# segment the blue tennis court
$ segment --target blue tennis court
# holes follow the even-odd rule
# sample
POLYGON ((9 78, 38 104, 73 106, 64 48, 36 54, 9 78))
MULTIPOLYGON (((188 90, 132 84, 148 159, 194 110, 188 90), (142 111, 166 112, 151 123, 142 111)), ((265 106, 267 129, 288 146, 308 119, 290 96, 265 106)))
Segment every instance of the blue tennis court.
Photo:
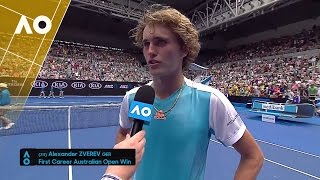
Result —
MULTIPOLYGON (((0 158, 1 180, 12 180, 25 179, 36 180, 41 179, 54 180, 58 179, 65 180, 77 180, 100 179, 106 167, 104 166, 73 166, 72 168, 67 166, 38 166, 22 167, 19 163, 19 152, 21 148, 68 148, 68 143, 73 148, 112 148, 114 144, 115 136, 117 129, 117 119, 118 107, 109 106, 101 106, 96 109, 92 105, 113 104, 121 101, 121 97, 70 97, 50 99, 42 99, 35 97, 30 97, 27 102, 26 106, 66 106, 89 105, 85 107, 80 106, 75 109, 55 109, 47 111, 41 111, 31 116, 22 114, 21 117, 30 117, 25 119, 19 119, 13 128, 5 131, 0 131, 0 158), (68 124, 70 127, 70 140, 68 140, 68 124), (68 121, 68 111, 70 116, 68 121)), ((275 179, 292 180, 297 180, 320 179, 320 150, 319 145, 320 133, 320 126, 306 123, 299 123, 284 121, 278 121, 274 124, 270 123, 262 122, 260 117, 255 113, 250 112, 244 105, 238 104, 234 105, 247 126, 259 144, 265 156, 265 162, 258 179, 265 180, 275 179)), ((233 175, 239 161, 239 156, 233 149, 222 145, 212 137, 209 147, 207 160, 206 177, 207 180, 218 179, 233 179, 233 175)), ((320 120, 318 116, 312 120, 320 120)))

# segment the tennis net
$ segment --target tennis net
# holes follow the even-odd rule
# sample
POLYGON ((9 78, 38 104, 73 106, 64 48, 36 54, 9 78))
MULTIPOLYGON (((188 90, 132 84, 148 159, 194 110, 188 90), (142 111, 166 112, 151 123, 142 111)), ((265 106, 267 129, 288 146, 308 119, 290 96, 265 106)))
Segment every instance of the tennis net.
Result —
POLYGON ((77 129, 88 128, 101 127, 118 126, 118 119, 120 108, 120 104, 116 104, 110 103, 112 104, 86 105, 62 106, 10 106, 0 107, 0 111, 4 111, 6 117, 13 121, 15 124, 12 128, 5 130, 0 130, 0 136, 4 136, 22 134, 27 134, 34 133, 55 131, 71 129, 77 129))

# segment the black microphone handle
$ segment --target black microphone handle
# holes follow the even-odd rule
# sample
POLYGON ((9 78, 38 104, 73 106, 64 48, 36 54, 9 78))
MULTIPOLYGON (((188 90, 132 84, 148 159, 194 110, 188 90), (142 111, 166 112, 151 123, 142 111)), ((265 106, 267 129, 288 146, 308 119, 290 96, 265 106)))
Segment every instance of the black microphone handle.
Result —
POLYGON ((131 138, 133 136, 140 131, 141 131, 144 123, 144 121, 140 120, 138 120, 134 119, 134 122, 131 133, 131 138))

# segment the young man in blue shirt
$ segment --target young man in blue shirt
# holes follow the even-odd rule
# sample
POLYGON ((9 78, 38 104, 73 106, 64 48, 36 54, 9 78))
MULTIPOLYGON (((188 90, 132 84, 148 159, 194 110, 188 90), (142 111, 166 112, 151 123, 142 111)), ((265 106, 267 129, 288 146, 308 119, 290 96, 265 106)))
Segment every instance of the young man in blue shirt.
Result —
MULTIPOLYGON (((9 92, 7 84, 3 83, 0 83, 0 106, 6 106, 10 104, 11 102, 10 92, 9 92)), ((0 120, 2 123, 2 127, 0 129, 7 129, 11 128, 14 124, 11 120, 4 116, 6 110, 0 109, 0 120)))
MULTIPOLYGON (((138 168, 133 178, 137 180, 203 180, 207 155, 207 151, 211 134, 226 146, 233 146, 242 157, 235 173, 235 180, 252 180, 256 179, 264 161, 262 152, 229 100, 219 91, 211 87, 194 82, 184 77, 183 71, 198 55, 200 49, 199 36, 197 30, 187 17, 171 7, 152 7, 146 12, 142 20, 133 31, 136 45, 141 47, 153 80, 147 84, 154 88, 156 97, 154 103, 155 113, 150 124, 144 127, 146 134, 146 142, 144 155, 138 168)), ((120 127, 116 141, 118 143, 124 140, 126 136, 130 131, 133 123, 128 118, 128 110, 138 88, 134 88, 125 95, 120 111, 119 119, 120 127)))

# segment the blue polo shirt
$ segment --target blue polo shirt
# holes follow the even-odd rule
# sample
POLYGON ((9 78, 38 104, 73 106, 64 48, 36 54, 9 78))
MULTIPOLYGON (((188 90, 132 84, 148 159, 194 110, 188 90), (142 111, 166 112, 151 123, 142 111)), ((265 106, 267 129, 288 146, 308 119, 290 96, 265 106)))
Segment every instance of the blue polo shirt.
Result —
MULTIPOLYGON (((216 138, 226 146, 230 146, 239 140, 245 131, 246 127, 237 112, 227 98, 218 90, 202 84, 194 82, 185 78, 181 95, 172 111, 166 116, 166 120, 160 120, 152 119, 150 124, 143 127, 146 131, 146 141, 145 152, 141 162, 134 176, 134 180, 203 180, 204 178, 207 155, 207 151, 211 134, 214 134, 216 138)), ((121 128, 132 128, 132 123, 128 118, 128 110, 138 88, 134 88, 125 95, 120 111, 119 119, 121 128)), ((164 99, 155 98, 154 104, 156 108, 165 111, 169 109, 173 104, 179 93, 179 89, 170 96, 164 99)))
POLYGON ((10 91, 9 93, 8 89, 3 89, 0 94, 0 105, 2 106, 10 104, 11 102, 10 91))

